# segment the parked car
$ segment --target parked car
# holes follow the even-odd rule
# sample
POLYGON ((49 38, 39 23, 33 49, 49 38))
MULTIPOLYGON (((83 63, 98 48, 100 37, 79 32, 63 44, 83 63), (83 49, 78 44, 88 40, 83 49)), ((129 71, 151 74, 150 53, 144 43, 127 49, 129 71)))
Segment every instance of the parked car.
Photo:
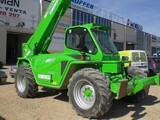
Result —
POLYGON ((128 66, 133 66, 138 67, 144 71, 148 72, 148 64, 147 55, 145 51, 141 50, 125 50, 123 51, 119 51, 120 57, 122 60, 123 56, 127 56, 128 57, 128 61, 131 61, 131 63, 125 63, 126 68, 128 66))
POLYGON ((10 76, 13 78, 15 78, 15 76, 17 71, 17 67, 18 66, 15 65, 11 66, 10 72, 10 76))
POLYGON ((148 58, 148 66, 156 73, 160 72, 160 57, 150 56, 148 58))
POLYGON ((7 80, 7 76, 5 72, 1 71, 0 72, 0 85, 2 83, 6 83, 7 80))

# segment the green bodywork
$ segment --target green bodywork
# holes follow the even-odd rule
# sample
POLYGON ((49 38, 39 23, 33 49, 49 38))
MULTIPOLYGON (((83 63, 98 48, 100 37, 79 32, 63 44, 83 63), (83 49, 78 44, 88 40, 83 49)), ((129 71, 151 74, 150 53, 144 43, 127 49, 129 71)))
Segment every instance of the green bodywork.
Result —
MULTIPOLYGON (((110 87, 111 91, 115 94, 115 98, 118 99, 123 97, 127 95, 131 95, 136 93, 140 91, 151 84, 155 84, 160 85, 159 75, 152 77, 144 78, 142 79, 135 76, 134 78, 130 79, 127 76, 124 68, 124 64, 127 61, 120 61, 120 57, 114 45, 112 40, 110 40, 110 43, 113 48, 113 50, 109 52, 105 52, 102 48, 102 44, 100 44, 98 39, 95 34, 96 30, 101 31, 108 31, 109 27, 92 24, 87 24, 78 26, 70 27, 66 29, 64 51, 60 53, 48 53, 47 50, 56 27, 59 20, 63 15, 69 6, 72 0, 52 0, 48 9, 32 37, 29 39, 27 43, 23 44, 23 51, 22 57, 18 59, 17 65, 27 66, 31 67, 33 72, 36 83, 41 86, 49 87, 55 89, 66 89, 70 79, 75 72, 83 68, 94 68, 105 74, 106 78, 110 79, 110 87), (74 31, 79 30, 79 28, 82 32, 86 33, 94 44, 95 50, 89 52, 85 52, 78 49, 74 49, 68 46, 72 41, 70 35, 74 31)), ((89 97, 91 93, 92 94, 90 90, 85 90, 84 95, 89 97)))

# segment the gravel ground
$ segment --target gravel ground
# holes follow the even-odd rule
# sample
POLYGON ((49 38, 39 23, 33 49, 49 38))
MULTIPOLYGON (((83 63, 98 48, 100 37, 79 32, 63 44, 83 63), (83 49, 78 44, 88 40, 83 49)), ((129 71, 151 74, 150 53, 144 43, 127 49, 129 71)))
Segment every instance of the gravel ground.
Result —
MULTIPOLYGON (((7 73, 8 77, 7 82, 6 84, 0 85, 0 120, 86 120, 80 116, 77 115, 68 102, 68 99, 66 91, 57 92, 51 91, 53 92, 46 92, 41 90, 41 87, 36 97, 32 99, 25 99, 18 97, 15 91, 14 83, 14 79, 9 77, 9 67, 6 67, 2 70, 7 73)), ((135 105, 128 103, 124 102, 121 100, 114 100, 113 104, 111 108, 108 113, 101 118, 101 119, 122 120, 135 120, 139 119, 144 120, 159 120, 160 118, 160 87, 156 86, 151 86, 150 90, 149 95, 146 99, 143 100, 141 104, 137 104, 135 105)))

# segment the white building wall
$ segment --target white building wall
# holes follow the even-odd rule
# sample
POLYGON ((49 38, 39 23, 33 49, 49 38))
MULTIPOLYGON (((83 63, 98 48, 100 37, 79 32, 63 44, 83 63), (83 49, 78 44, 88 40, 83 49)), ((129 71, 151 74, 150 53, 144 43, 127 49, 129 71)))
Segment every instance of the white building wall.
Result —
POLYGON ((31 29, 37 28, 35 27, 37 26, 40 15, 39 16, 40 6, 40 1, 38 0, 15 0, 11 2, 14 4, 7 4, 7 2, 5 2, 5 0, 3 0, 2 2, 1 0, 0 9, 0 21, 3 21, 7 23, 8 25, 16 27, 21 27, 31 29))
POLYGON ((7 37, 7 33, 6 35, 7 31, 5 27, 6 26, 1 26, 0 24, 0 61, 4 63, 6 63, 6 48, 7 40, 6 42, 7 37))
POLYGON ((112 28, 111 32, 112 30, 111 34, 112 32, 111 36, 112 35, 112 38, 115 38, 113 36, 114 34, 112 33, 115 33, 116 31, 117 36, 115 41, 118 42, 125 42, 125 29, 124 25, 116 23, 112 23, 112 27, 111 25, 112 28))
MULTIPOLYGON (((36 28, 38 24, 38 22, 40 18, 40 0, 16 0, 9 2, 5 2, 5 0, 1 0, 0 7, 0 61, 1 61, 5 64, 6 64, 7 48, 7 34, 8 32, 18 34, 18 36, 23 33, 24 34, 32 34, 33 32, 36 28)), ((18 39, 19 43, 22 43, 23 39, 20 39, 23 37, 19 37, 18 39)), ((19 46, 13 46, 16 47, 20 48, 21 44, 17 45, 19 46)))
POLYGON ((126 42, 130 43, 128 42, 135 44, 136 42, 136 32, 138 32, 134 29, 130 27, 126 27, 126 42))

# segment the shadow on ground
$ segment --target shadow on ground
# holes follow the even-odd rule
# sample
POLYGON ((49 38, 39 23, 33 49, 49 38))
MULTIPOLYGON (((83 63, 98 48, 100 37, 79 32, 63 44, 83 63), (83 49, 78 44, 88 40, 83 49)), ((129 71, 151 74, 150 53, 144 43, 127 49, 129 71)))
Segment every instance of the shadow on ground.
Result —
POLYGON ((43 91, 38 92, 36 96, 34 97, 36 98, 40 98, 53 96, 53 99, 62 100, 60 101, 68 102, 69 98, 68 100, 67 91, 68 90, 60 90, 62 91, 55 90, 44 88, 42 89, 43 91))
MULTIPOLYGON (((130 113, 128 112, 133 112, 133 114, 129 117, 132 117, 128 119, 133 120, 142 119, 145 115, 150 114, 145 112, 144 112, 146 108, 144 107, 146 106, 150 106, 154 105, 158 103, 160 103, 160 100, 157 100, 158 98, 154 96, 150 95, 148 97, 144 98, 141 102, 141 103, 134 104, 132 103, 127 102, 123 100, 114 100, 113 103, 112 107, 110 109, 105 115, 98 119, 99 120, 103 120, 101 119, 105 120, 114 119, 126 116, 126 115, 130 113)), ((56 99, 61 101, 68 102, 67 90, 57 91, 58 90, 47 89, 49 90, 45 90, 38 92, 36 96, 35 95, 35 99, 39 98, 48 97, 53 97, 53 99, 56 99)))
POLYGON ((8 67, 4 67, 0 69, 0 70, 4 70, 9 69, 8 67))
POLYGON ((14 82, 2 82, 1 84, 0 82, 1 87, 3 85, 7 85, 14 84, 14 82))
POLYGON ((4 118, 0 116, 0 120, 6 120, 4 118))
POLYGON ((141 103, 134 104, 125 102, 126 101, 120 100, 115 100, 114 99, 113 104, 109 111, 102 117, 99 119, 114 119, 122 117, 126 115, 130 112, 132 111, 134 113, 132 114, 130 119, 135 120, 143 118, 146 114, 149 114, 145 112, 146 113, 142 113, 145 109, 144 105, 145 106, 151 106, 155 104, 160 103, 160 101, 157 101, 157 97, 149 95, 149 96, 144 99, 144 101, 143 99, 141 103))

